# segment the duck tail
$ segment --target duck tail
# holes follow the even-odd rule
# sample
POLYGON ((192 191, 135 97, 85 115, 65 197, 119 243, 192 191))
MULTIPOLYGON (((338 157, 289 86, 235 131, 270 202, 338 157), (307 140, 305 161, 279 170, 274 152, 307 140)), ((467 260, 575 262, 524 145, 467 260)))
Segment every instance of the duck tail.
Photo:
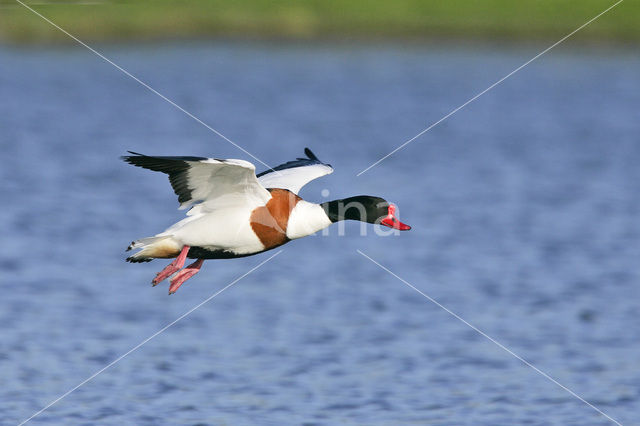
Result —
POLYGON ((126 251, 129 251, 133 249, 142 249, 131 256, 127 257, 126 261, 133 263, 148 262, 156 258, 170 258, 175 257, 180 253, 181 245, 176 242, 172 237, 172 235, 158 235, 160 236, 148 237, 133 241, 128 247, 126 251))

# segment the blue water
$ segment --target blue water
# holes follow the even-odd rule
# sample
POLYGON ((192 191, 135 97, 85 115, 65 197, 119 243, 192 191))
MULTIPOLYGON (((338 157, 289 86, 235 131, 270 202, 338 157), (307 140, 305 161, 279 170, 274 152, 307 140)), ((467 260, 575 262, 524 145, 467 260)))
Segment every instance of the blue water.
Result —
MULTIPOLYGON (((635 49, 586 49, 567 43, 539 59, 390 158, 357 178, 357 173, 537 53, 541 47, 344 45, 340 47, 225 43, 100 47, 110 58, 272 166, 300 155, 306 145, 335 167, 335 174, 309 184, 300 194, 311 202, 369 193, 398 203, 402 218, 414 228, 398 236, 378 237, 370 224, 363 236, 357 223, 347 224, 344 237, 336 231, 288 243, 282 253, 33 419, 32 424, 266 424, 487 424, 611 424, 606 418, 356 252, 360 250, 621 423, 638 423, 640 403, 640 60, 635 49)), ((183 217, 165 176, 128 166, 117 158, 128 150, 154 154, 252 159, 85 49, 73 46, 61 48, 0 48, 0 230, 0 324, 0 423, 14 424, 24 420, 270 256, 273 252, 242 259, 205 262, 203 270, 169 298, 166 283, 152 289, 149 282, 167 261, 128 265, 123 251, 132 239, 153 235, 183 217)))

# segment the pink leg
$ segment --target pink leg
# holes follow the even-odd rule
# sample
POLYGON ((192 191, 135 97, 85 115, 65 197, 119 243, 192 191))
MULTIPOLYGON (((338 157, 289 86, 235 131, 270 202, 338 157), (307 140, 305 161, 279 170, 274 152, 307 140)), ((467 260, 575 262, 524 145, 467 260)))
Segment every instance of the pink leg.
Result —
POLYGON ((169 290, 169 294, 175 293, 182 284, 194 275, 199 271, 203 263, 204 259, 199 259, 188 266, 181 271, 174 277, 170 281, 171 284, 169 290))
POLYGON ((153 287, 182 268, 185 262, 190 246, 184 245, 180 253, 175 260, 168 265, 161 271, 160 271, 152 281, 153 287))

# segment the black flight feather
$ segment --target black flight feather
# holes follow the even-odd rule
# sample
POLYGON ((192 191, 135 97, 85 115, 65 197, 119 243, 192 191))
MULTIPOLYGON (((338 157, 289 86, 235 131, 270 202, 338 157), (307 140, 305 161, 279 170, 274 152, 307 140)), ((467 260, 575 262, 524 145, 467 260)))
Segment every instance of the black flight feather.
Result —
POLYGON ((270 173, 291 168, 302 167, 317 164, 323 164, 328 166, 332 166, 329 164, 323 163, 309 148, 305 148, 304 152, 307 158, 303 158, 299 157, 294 160, 281 164, 271 169, 262 172, 256 175, 258 178, 269 173, 270 173))
POLYGON ((183 156, 149 156, 130 151, 127 151, 133 155, 120 157, 127 163, 154 171, 162 172, 168 174, 170 182, 175 193, 178 197, 180 204, 191 200, 192 190, 188 185, 188 171, 191 166, 188 162, 194 162, 207 160, 207 157, 183 156))

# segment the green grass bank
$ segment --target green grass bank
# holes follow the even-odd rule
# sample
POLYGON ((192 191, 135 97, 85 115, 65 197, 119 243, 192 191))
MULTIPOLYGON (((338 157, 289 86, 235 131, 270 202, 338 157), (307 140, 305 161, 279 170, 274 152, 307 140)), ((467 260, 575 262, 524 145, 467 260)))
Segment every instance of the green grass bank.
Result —
MULTIPOLYGON (((234 1, 204 0, 107 1, 95 0, 78 1, 30 0, 27 4, 66 30, 85 41, 114 41, 203 38, 291 39, 296 40, 330 39, 345 40, 413 39, 420 40, 434 38, 506 40, 534 40, 559 38, 581 25, 616 2, 609 0, 359 0, 238 0, 234 1)), ((12 0, 0 0, 0 41, 19 44, 72 42, 67 36, 18 3, 12 0)), ((619 42, 632 43, 640 40, 640 0, 626 0, 585 28, 577 38, 585 42, 619 42)))

